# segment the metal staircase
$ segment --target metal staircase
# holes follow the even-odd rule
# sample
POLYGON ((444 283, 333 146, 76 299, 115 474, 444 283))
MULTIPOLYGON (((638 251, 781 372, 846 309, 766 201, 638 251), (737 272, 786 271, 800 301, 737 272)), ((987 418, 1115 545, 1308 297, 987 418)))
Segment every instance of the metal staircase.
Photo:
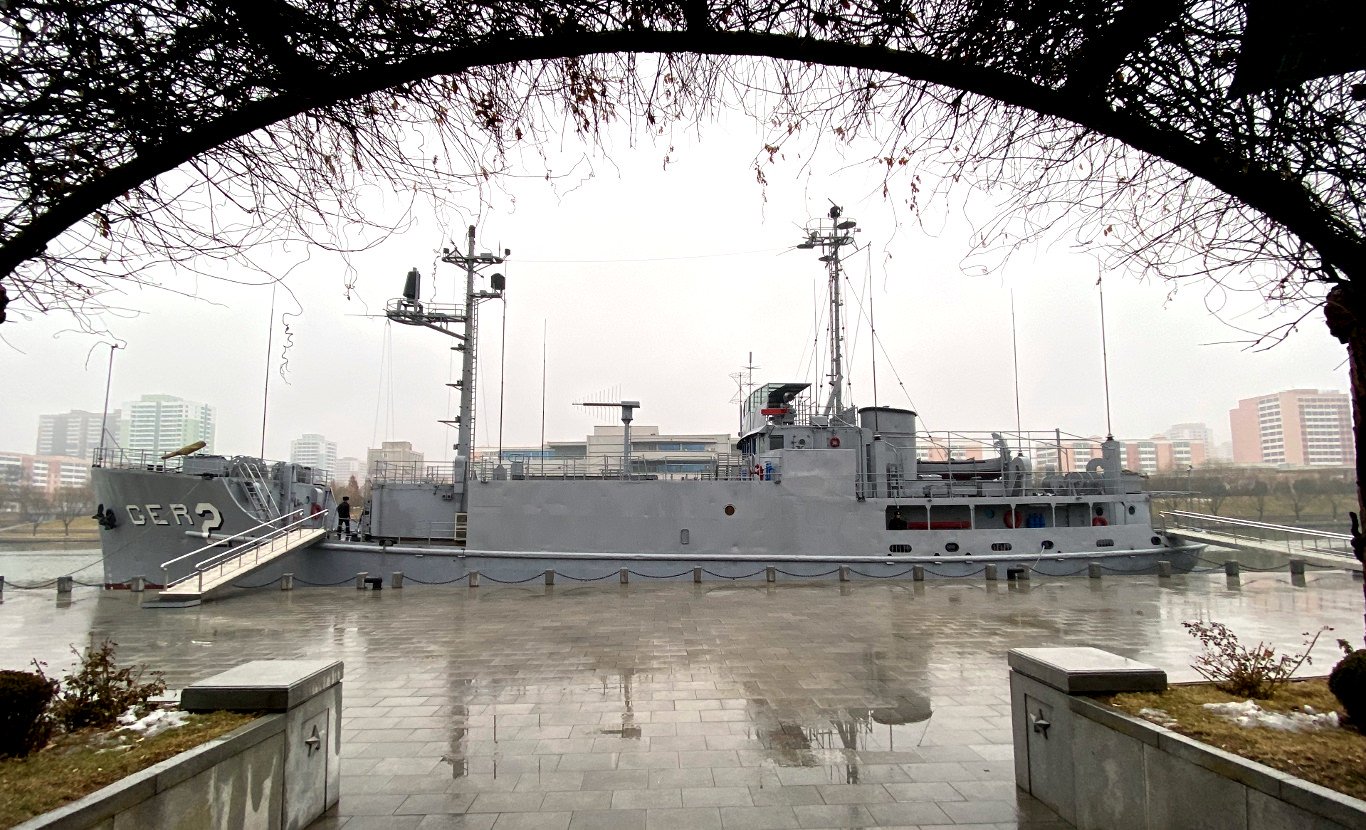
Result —
POLYGON ((246 531, 214 542, 162 564, 165 588, 160 592, 157 603, 147 603, 148 607, 173 607, 197 604, 211 592, 230 586, 233 581, 249 574, 293 551, 310 545, 326 536, 328 511, 305 516, 301 509, 281 518, 293 520, 281 527, 269 527, 274 520, 261 523, 246 531), (179 576, 172 577, 172 568, 188 571, 179 576), (263 530, 260 536, 251 535, 263 530), (226 550, 213 550, 226 546, 226 550))

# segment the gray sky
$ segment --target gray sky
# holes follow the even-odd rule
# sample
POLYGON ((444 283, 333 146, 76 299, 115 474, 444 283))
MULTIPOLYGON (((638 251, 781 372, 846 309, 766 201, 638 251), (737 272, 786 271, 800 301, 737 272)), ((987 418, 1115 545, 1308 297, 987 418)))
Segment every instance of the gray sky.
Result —
MULTIPOLYGON (((915 408, 933 431, 1015 428, 1010 302, 1014 293, 1023 427, 1102 434, 1105 418, 1095 261, 1059 246, 1016 256, 1001 273, 969 277, 962 268, 969 227, 941 208, 929 233, 881 195, 877 174, 832 152, 770 171, 768 188, 757 185, 750 161, 760 140, 740 119, 708 128, 706 141, 676 136, 666 170, 664 146, 616 147, 592 177, 550 185, 536 177, 511 182, 478 219, 481 248, 514 251, 509 262, 503 431, 506 446, 540 443, 542 335, 546 331, 546 438, 579 439, 601 420, 571 403, 608 391, 643 402, 636 421, 670 432, 735 432, 734 373, 754 354, 756 382, 815 379, 810 358, 826 277, 815 251, 792 251, 806 220, 824 215, 832 197, 858 222, 869 250, 850 257, 848 276, 862 294, 871 268, 873 313, 886 354, 877 353, 878 403, 915 408)), ((293 248, 257 258, 274 263, 297 299, 278 293, 266 442, 267 456, 286 457, 290 438, 319 431, 355 457, 380 440, 408 440, 434 460, 450 457, 455 432, 435 422, 454 410, 445 382, 459 375, 446 337, 376 319, 411 266, 423 272, 425 298, 452 301, 462 275, 434 258, 449 241, 428 213, 412 229, 355 258, 357 289, 345 298, 346 265, 337 257, 293 248), (285 378, 279 375, 285 311, 293 312, 285 378)), ((1261 353, 1234 342, 1247 336, 1211 317, 1210 305, 1239 326, 1265 328, 1255 297, 1209 294, 1204 286, 1171 287, 1113 273, 1105 282, 1114 432, 1122 438, 1148 437, 1180 421, 1203 421, 1228 440, 1228 411, 1238 399, 1296 386, 1346 390, 1345 350, 1329 336, 1317 313, 1288 341, 1261 353)), ((271 290, 169 272, 163 281, 200 299, 147 289, 122 299, 142 315, 106 321, 127 344, 115 359, 110 408, 149 392, 172 394, 218 407, 217 451, 229 454, 259 451, 271 290)), ((20 320, 0 326, 0 364, 8 392, 0 410, 0 450, 33 452, 39 414, 102 408, 108 351, 59 315, 20 320)), ((502 306, 482 305, 479 445, 497 444, 502 306)), ((855 402, 873 404, 868 327, 850 322, 855 402)), ((478 207, 475 197, 450 207, 457 240, 478 207)), ((863 323, 858 299, 848 297, 848 313, 863 323)), ((238 270, 229 274, 252 282, 261 276, 238 270)))

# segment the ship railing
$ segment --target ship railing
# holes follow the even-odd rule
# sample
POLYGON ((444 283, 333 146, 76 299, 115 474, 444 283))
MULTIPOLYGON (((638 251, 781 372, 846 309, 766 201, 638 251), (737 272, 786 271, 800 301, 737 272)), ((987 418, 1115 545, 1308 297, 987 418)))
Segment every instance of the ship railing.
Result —
POLYGON ((1168 529, 1178 530, 1183 529, 1213 533, 1228 536, 1232 542, 1261 542, 1285 547, 1287 553, 1293 553, 1296 549, 1319 553, 1355 557, 1351 546, 1352 536, 1343 533, 1269 523, 1186 511, 1174 510, 1160 513, 1168 529))
POLYGON ((215 540, 206 545, 161 564, 164 587, 170 588, 192 579, 198 579, 198 589, 202 591, 204 575, 211 569, 216 569, 219 576, 228 561, 240 559, 246 553, 240 548, 234 548, 231 543, 236 540, 247 539, 255 563, 268 543, 304 526, 313 527, 326 527, 330 511, 326 509, 306 515, 304 509, 300 508, 273 520, 265 521, 236 534, 215 540), (169 569, 174 565, 226 545, 227 549, 193 564, 194 571, 174 580, 169 578, 169 569), (271 527, 278 521, 295 517, 301 517, 278 527, 271 527), (252 536, 254 532, 268 527, 272 528, 262 536, 252 536))
POLYGON ((392 320, 414 324, 423 325, 435 318, 448 318, 464 320, 465 312, 465 305, 409 300, 405 298, 396 298, 386 301, 385 316, 392 320))
POLYGON ((707 480, 714 481, 747 480, 754 478, 751 465, 743 465, 736 456, 725 457, 714 453, 691 456, 643 457, 633 456, 624 464, 622 456, 598 456, 571 458, 545 458, 505 459, 500 466, 497 457, 478 458, 472 469, 472 476, 482 482, 512 478, 524 478, 536 480, 600 480, 661 481, 707 480))
POLYGON ((1070 498, 1143 492, 1136 482, 1126 477, 1117 488, 1109 485, 1102 475, 1076 472, 1061 474, 1052 472, 1004 473, 963 471, 936 475, 919 474, 914 478, 899 474, 866 474, 854 477, 853 488, 858 498, 932 498, 977 497, 1016 499, 1032 497, 1065 497, 1070 498))
POLYGON ((434 484, 452 484, 457 480, 459 462, 447 462, 431 463, 415 461, 378 461, 370 481, 374 483, 411 483, 434 484))
POLYGON ((183 457, 176 457, 162 460, 160 452, 148 450, 135 450, 111 447, 106 447, 92 452, 92 466, 110 469, 140 469, 158 472, 169 471, 179 471, 183 463, 183 457))

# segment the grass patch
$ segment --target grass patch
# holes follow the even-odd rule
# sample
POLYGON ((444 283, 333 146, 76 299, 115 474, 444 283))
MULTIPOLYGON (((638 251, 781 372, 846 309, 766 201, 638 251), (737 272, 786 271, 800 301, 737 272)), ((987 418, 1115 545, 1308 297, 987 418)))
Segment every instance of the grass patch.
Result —
MULTIPOLYGON (((1163 710, 1177 721, 1170 729, 1210 745, 1359 799, 1366 799, 1366 736, 1349 728, 1323 730, 1311 732, 1289 732, 1260 727, 1244 728, 1203 708, 1204 703, 1239 702, 1243 700, 1204 684, 1171 686, 1165 693, 1128 693, 1097 698, 1134 716, 1143 708, 1163 710)), ((1280 687, 1272 700, 1256 701, 1263 710, 1285 713, 1309 705, 1319 712, 1338 711, 1339 717, 1343 716, 1336 699, 1329 690, 1326 679, 1311 679, 1290 682, 1280 687)))
POLYGON ((192 715, 185 725, 142 740, 136 733, 89 730, 61 736, 46 748, 26 758, 0 760, 0 828, 8 828, 91 793, 120 779, 222 735, 251 721, 256 715, 228 712, 192 715))

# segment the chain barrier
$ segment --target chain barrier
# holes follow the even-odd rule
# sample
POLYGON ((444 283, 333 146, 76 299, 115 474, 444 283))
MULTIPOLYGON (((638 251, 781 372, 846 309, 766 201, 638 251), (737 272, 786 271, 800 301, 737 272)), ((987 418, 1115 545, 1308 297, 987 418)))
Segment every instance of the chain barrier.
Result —
POLYGON ((765 573, 765 569, 761 569, 750 574, 738 576, 729 576, 722 574, 715 573, 709 570, 704 568, 703 572, 711 576, 721 579, 733 580, 746 579, 765 573))
POLYGON ((524 584, 538 579, 542 579, 545 574, 536 574, 523 580, 501 580, 491 576, 481 573, 481 579, 486 577, 489 581, 501 584, 510 585, 524 584))
POLYGON ((354 582, 355 576, 345 578, 335 582, 330 582, 318 583, 305 580, 296 576, 295 582, 305 585, 315 587, 334 587, 349 583, 354 582))
POLYGON ((849 572, 868 578, 878 579, 881 578, 895 578, 914 572, 914 565, 912 567, 904 571, 899 572, 895 574, 872 574, 863 572, 851 567, 849 572))
POLYGON ((274 579, 268 582, 256 585, 245 585, 237 583, 232 583, 231 587, 235 588, 246 589, 264 588, 280 582, 283 577, 282 576, 274 579))
POLYGON ((639 573, 632 570, 627 570, 630 574, 644 578, 651 579, 675 579, 692 573, 692 568, 675 574, 663 575, 655 575, 639 573))
POLYGON ((469 574, 463 574, 452 579, 439 581, 426 581, 416 577, 411 576, 405 573, 404 578, 405 582, 410 581, 418 584, 427 585, 446 585, 466 580, 469 574))
POLYGON ((806 574, 792 573, 775 567, 775 572, 784 575, 796 578, 818 578, 828 576, 840 572, 838 567, 832 570, 817 574, 806 574))
POLYGON ((11 582, 6 579, 4 586, 6 589, 13 588, 20 590, 38 590, 51 588, 56 585, 56 578, 47 581, 30 585, 25 585, 21 583, 11 582))
POLYGON ((582 582, 595 582, 605 580, 617 575, 619 572, 610 572, 598 577, 578 577, 556 571, 556 577, 562 576, 566 579, 582 582))

